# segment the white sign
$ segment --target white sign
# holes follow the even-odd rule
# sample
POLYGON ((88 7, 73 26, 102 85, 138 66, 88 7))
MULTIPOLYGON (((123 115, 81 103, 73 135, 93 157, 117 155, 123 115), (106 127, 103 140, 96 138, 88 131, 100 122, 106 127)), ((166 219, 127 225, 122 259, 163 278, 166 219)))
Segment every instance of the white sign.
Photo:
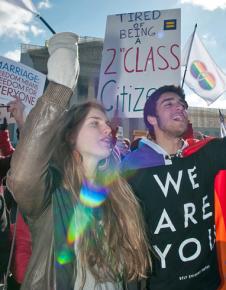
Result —
POLYGON ((38 98, 42 95, 46 79, 45 75, 25 65, 6 58, 1 56, 0 57, 0 104, 6 104, 10 101, 15 100, 15 98, 19 98, 24 103, 26 112, 29 112, 36 103, 38 98))
POLYGON ((103 51, 98 94, 98 98, 112 117, 115 111, 122 117, 135 118, 143 116, 143 108, 146 100, 158 86, 173 84, 179 85, 181 80, 180 61, 181 39, 181 13, 180 9, 174 9, 170 10, 159 10, 122 14, 108 16, 107 21, 103 51))

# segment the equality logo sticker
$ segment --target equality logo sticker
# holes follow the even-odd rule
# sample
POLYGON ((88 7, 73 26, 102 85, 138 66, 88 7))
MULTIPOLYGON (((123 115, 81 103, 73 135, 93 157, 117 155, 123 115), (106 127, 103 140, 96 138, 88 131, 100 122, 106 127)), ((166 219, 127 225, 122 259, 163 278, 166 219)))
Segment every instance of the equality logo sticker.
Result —
POLYGON ((176 30, 177 26, 177 19, 167 19, 169 20, 164 20, 164 30, 176 30))
POLYGON ((193 61, 190 67, 190 71, 193 77, 198 80, 199 85, 202 89, 207 90, 209 91, 214 89, 216 85, 216 80, 213 74, 207 71, 206 65, 201 61, 195 60, 197 61, 193 61))

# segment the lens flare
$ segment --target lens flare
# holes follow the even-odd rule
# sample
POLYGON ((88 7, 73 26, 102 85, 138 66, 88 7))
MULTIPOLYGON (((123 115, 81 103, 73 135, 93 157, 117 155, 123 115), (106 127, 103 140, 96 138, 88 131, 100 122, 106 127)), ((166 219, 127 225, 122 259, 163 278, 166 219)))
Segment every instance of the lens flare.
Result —
POLYGON ((74 213, 72 217, 68 228, 66 241, 64 245, 61 247, 60 251, 58 251, 56 260, 59 265, 63 265, 71 262, 74 258, 74 244, 78 243, 79 239, 83 236, 84 232, 92 226, 93 218, 93 210, 82 205, 83 204, 79 204, 74 208, 74 213))
POLYGON ((86 207, 81 204, 78 204, 75 209, 75 211, 68 229, 67 240, 68 244, 72 244, 78 242, 79 240, 82 236, 87 228, 92 225, 93 217, 93 213, 92 209, 86 207))
POLYGON ((94 219, 94 210, 99 207, 104 203, 107 198, 109 190, 106 188, 95 184, 87 180, 84 180, 81 188, 79 197, 80 201, 75 208, 73 217, 69 226, 67 236, 67 241, 70 245, 78 242, 88 228, 92 227, 94 219))
MULTIPOLYGON (((106 187, 94 184, 88 180, 84 180, 80 192, 79 199, 79 203, 75 206, 73 215, 70 222, 67 232, 67 235, 65 244, 57 254, 57 261, 59 265, 63 265, 71 262, 74 258, 73 246, 77 244, 86 232, 93 227, 95 218, 101 213, 101 206, 106 200, 108 196, 109 192, 108 185, 106 187)), ((107 181, 107 185, 114 181, 115 176, 116 175, 112 174, 110 179, 106 173, 107 181)))
POLYGON ((59 253, 57 253, 57 263, 61 265, 63 265, 71 262, 74 258, 74 252, 70 249, 69 249, 67 245, 64 245, 62 249, 61 249, 59 253))
POLYGON ((89 208, 95 208, 101 206, 103 203, 107 198, 109 190, 105 187, 96 185, 88 181, 84 181, 80 192, 80 200, 82 204, 89 208))

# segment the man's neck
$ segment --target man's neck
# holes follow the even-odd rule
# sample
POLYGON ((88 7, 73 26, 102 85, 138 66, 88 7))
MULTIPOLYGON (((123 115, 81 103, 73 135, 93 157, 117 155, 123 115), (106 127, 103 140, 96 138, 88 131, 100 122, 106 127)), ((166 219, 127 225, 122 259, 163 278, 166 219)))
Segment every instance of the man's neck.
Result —
POLYGON ((182 139, 181 138, 169 137, 156 137, 156 138, 155 142, 160 146, 170 155, 172 155, 177 154, 178 150, 180 150, 183 146, 184 143, 182 139))

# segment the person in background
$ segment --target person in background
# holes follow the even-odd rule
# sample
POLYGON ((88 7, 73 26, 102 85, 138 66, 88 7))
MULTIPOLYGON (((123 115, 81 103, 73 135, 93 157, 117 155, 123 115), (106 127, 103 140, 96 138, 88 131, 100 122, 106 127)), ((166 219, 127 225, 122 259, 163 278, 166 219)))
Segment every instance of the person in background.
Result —
POLYGON ((14 151, 14 149, 10 141, 9 134, 9 132, 7 128, 8 126, 6 118, 4 118, 3 124, 0 124, 0 190, 2 194, 3 192, 3 179, 6 175, 7 171, 8 171, 10 162, 11 156, 14 151))
POLYGON ((102 106, 93 102, 88 102, 68 108, 69 102, 76 84, 79 72, 78 51, 77 45, 78 36, 71 33, 61 33, 53 36, 48 43, 50 57, 48 61, 48 74, 49 84, 45 92, 29 115, 20 133, 20 139, 12 158, 11 168, 7 178, 7 186, 13 193, 20 209, 26 215, 32 235, 32 255, 25 278, 21 289, 26 290, 60 290, 65 289, 69 290, 122 289, 128 280, 138 279, 146 275, 146 271, 150 266, 150 262, 147 239, 144 229, 144 225, 139 204, 126 181, 120 177, 112 155, 114 144, 111 127, 102 106))
POLYGON ((212 139, 198 150, 183 158, 183 153, 187 145, 182 137, 187 129, 188 124, 187 105, 182 88, 171 85, 161 87, 154 92, 146 102, 144 108, 144 121, 153 140, 141 139, 142 146, 125 157, 122 163, 122 169, 134 191, 141 203, 147 224, 150 244, 155 254, 152 255, 153 261, 153 272, 147 283, 147 289, 158 290, 162 289, 173 290, 179 289, 188 290, 216 290, 220 284, 220 280, 215 241, 214 206, 214 179, 219 170, 226 169, 226 139, 212 139))
POLYGON ((123 158, 130 152, 130 140, 127 138, 123 138, 121 141, 120 139, 116 141, 115 150, 118 150, 119 152, 120 157, 120 161, 124 159, 123 158))
POLYGON ((14 150, 11 144, 9 137, 9 133, 7 129, 7 121, 5 117, 3 124, 0 124, 0 285, 4 285, 4 280, 7 270, 11 244, 10 233, 10 223, 5 201, 4 196, 4 178, 6 174, 9 167, 11 155, 14 150))
POLYGON ((5 201, 4 196, 4 178, 9 168, 10 161, 11 155, 14 151, 14 149, 11 144, 9 137, 9 132, 7 129, 8 124, 6 118, 4 118, 3 124, 0 124, 0 283, 4 283, 4 277, 6 273, 9 257, 11 243, 10 236, 10 224, 5 201))
MULTIPOLYGON (((1 264, 5 261, 5 265, 8 265, 9 258, 9 254, 15 223, 17 223, 17 227, 13 252, 12 259, 10 267, 11 273, 7 280, 8 284, 8 289, 14 289, 12 290, 20 289, 20 284, 22 283, 26 270, 27 265, 31 254, 31 242, 30 233, 28 227, 23 218, 20 212, 18 212, 17 222, 16 219, 16 215, 17 205, 10 192, 4 187, 2 182, 2 194, 1 198, 5 201, 1 204, 4 204, 5 215, 7 224, 6 230, 4 232, 5 236, 5 242, 7 249, 1 251, 5 256, 7 255, 6 259, 0 258, 1 264)), ((0 150, 3 155, 0 160, 1 176, 2 181, 6 176, 6 174, 10 167, 10 162, 14 149, 11 143, 9 136, 9 132, 7 129, 8 124, 6 118, 0 128, 0 150)), ((24 111, 25 107, 18 97, 15 100, 8 103, 8 111, 11 113, 15 120, 19 130, 23 125, 25 120, 25 116, 24 111)), ((3 245, 4 245, 3 241, 4 239, 1 239, 3 245)), ((6 274, 6 267, 5 272, 6 274)))

